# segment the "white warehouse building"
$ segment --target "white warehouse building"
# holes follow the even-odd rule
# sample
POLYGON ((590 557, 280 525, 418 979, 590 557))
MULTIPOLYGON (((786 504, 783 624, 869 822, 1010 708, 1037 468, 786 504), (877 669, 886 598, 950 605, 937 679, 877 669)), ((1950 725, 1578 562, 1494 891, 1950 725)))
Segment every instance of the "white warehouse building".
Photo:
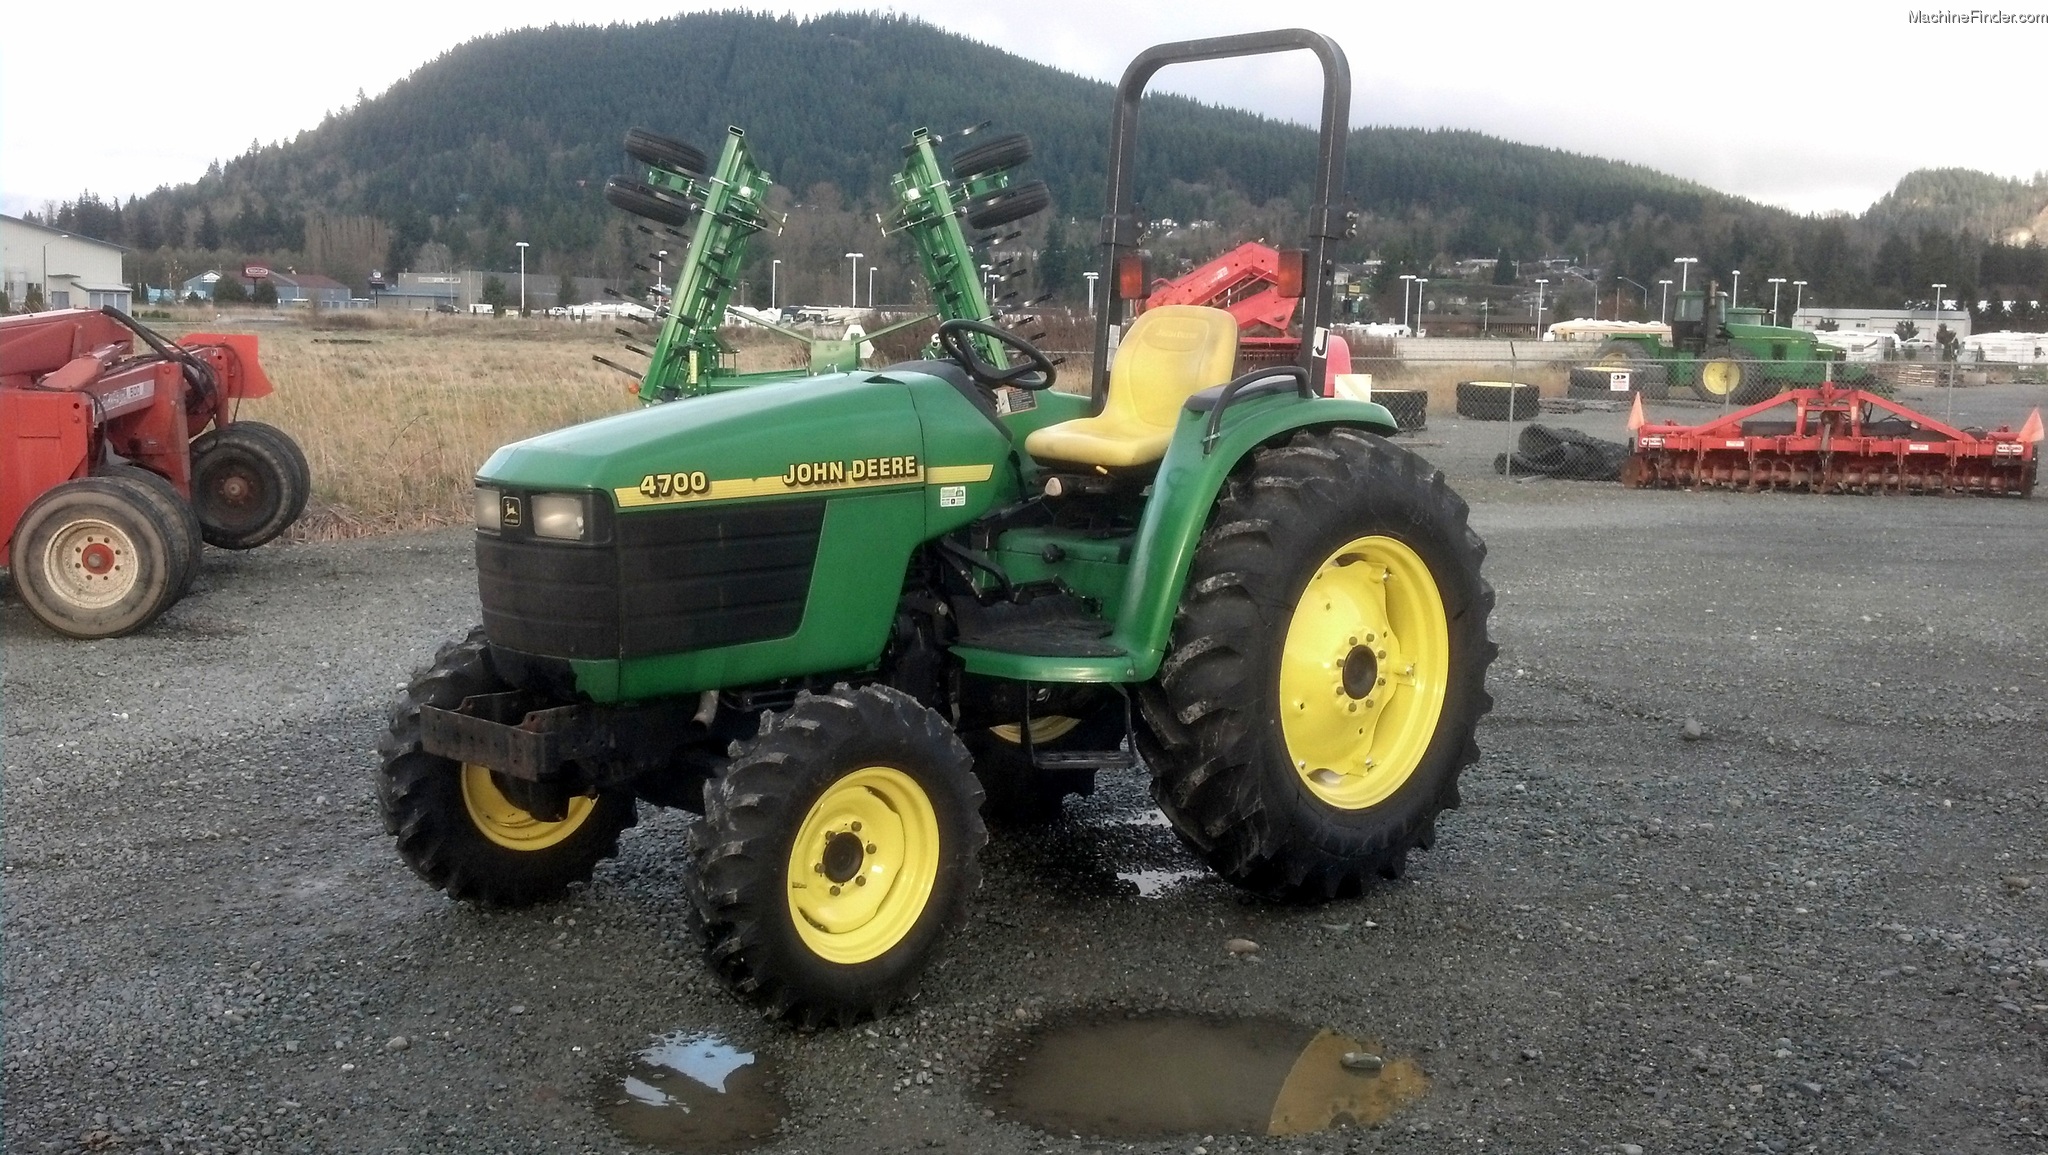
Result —
POLYGON ((46 308, 98 308, 109 304, 124 311, 131 310, 132 289, 123 281, 123 247, 0 214, 0 288, 7 293, 10 306, 18 311, 24 307, 30 286, 40 286, 46 308))

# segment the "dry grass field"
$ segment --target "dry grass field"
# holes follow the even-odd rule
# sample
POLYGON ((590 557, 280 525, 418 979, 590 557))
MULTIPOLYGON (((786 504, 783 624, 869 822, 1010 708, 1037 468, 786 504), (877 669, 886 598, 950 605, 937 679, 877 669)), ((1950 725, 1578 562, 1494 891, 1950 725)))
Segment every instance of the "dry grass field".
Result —
MULTIPOLYGON (((594 354, 638 366, 612 322, 578 323, 410 313, 344 313, 249 323, 234 317, 218 319, 195 313, 175 317, 166 328, 256 332, 276 393, 245 405, 242 416, 272 423, 290 432, 305 448, 315 480, 314 500, 292 535, 301 539, 355 537, 466 522, 473 473, 497 447, 513 441, 634 407, 635 380, 591 360, 594 354)), ((1452 413, 1458 380, 1507 378, 1508 365, 1401 362, 1374 358, 1355 363, 1383 388, 1427 389, 1432 413, 1452 413)), ((804 350, 787 339, 760 330, 733 330, 742 372, 801 365, 804 350)), ((1549 365, 1522 365, 1518 377, 1555 396, 1563 390, 1563 370, 1549 365)), ((1085 354, 1071 351, 1060 368, 1062 389, 1085 390, 1090 360, 1085 354)), ((920 328, 885 342, 879 361, 913 356, 927 333, 920 328)), ((1086 348, 1086 333, 1061 331, 1047 345, 1086 348)), ((652 331, 641 328, 637 343, 651 345, 652 331)))

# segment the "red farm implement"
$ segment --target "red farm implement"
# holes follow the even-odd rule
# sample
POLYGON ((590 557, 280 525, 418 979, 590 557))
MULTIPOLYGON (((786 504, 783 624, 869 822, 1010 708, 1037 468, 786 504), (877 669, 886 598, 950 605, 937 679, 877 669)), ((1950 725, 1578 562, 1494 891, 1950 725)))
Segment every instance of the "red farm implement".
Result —
POLYGON ((110 637, 140 629, 187 591, 199 567, 202 542, 233 549, 250 549, 279 535, 301 513, 310 488, 306 459, 288 435, 268 425, 234 419, 240 399, 265 396, 273 390, 258 361, 254 336, 193 334, 173 343, 116 310, 59 310, 0 319, 0 561, 10 569, 14 590, 34 616, 59 632, 79 637, 110 637))
POLYGON ((1630 422, 1635 448, 1621 478, 1628 486, 1805 490, 1821 493, 2031 495, 2035 482, 2043 424, 2038 408, 2017 433, 2006 427, 1987 432, 1955 428, 1874 393, 1825 383, 1818 387, 1791 389, 1770 399, 1694 426, 1648 423, 1642 420, 1640 398, 1630 422))
MULTIPOLYGON (((1169 305, 1196 305, 1222 309, 1230 313, 1239 326, 1238 367, 1242 371, 1258 366, 1293 362, 1299 355, 1301 336, 1291 330, 1302 294, 1305 274, 1300 251, 1283 252, 1258 242, 1246 242, 1177 278, 1155 282, 1143 308, 1148 309, 1169 305)), ((1331 335, 1326 342, 1327 382, 1350 372, 1349 350, 1341 338, 1331 335)))

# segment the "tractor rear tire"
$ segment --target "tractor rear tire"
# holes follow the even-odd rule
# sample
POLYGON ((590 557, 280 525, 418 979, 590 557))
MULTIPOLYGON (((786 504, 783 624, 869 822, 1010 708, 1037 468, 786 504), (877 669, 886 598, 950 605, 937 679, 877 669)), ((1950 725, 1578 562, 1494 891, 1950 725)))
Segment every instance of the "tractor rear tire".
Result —
POLYGON ((989 192, 968 200, 965 206, 966 223, 972 228, 980 230, 993 229, 1028 217, 1049 207, 1052 199, 1043 180, 1034 180, 989 192))
POLYGON ((1534 384, 1500 381, 1463 381, 1456 386, 1456 410, 1462 416, 1489 421, 1528 420, 1540 413, 1540 390, 1534 384))
POLYGON ((1699 399, 1714 404, 1745 405, 1744 397, 1753 395, 1762 382, 1762 366, 1753 354, 1741 349, 1731 349, 1697 361, 1693 381, 1693 391, 1699 399))
POLYGON ((693 202, 675 199, 633 178, 614 175, 607 181, 604 192, 606 201, 627 213, 677 228, 685 227, 695 219, 701 207, 693 202))
POLYGON ((705 786, 705 818, 691 828, 690 846, 696 865, 691 894, 704 924, 709 964, 728 987, 804 1028, 886 1014, 914 994, 924 971, 943 939, 962 922, 979 878, 975 857, 987 838, 978 810, 983 800, 968 751, 940 716, 900 691, 873 684, 855 690, 843 684, 824 694, 801 693, 788 711, 763 714, 759 735, 736 745, 725 770, 705 786))
POLYGON ((619 834, 637 821, 634 799, 627 793, 602 792, 567 799, 557 820, 541 819, 514 799, 524 798, 522 784, 491 772, 488 767, 456 762, 423 750, 420 718, 423 705, 453 710, 467 697, 512 689, 496 671, 482 627, 476 627, 462 640, 445 644, 391 705, 387 732, 377 745, 381 761, 375 784, 379 813, 386 832, 396 837, 399 855, 420 878, 456 899, 507 908, 527 906, 559 897, 572 884, 589 880, 598 862, 617 854, 619 834))
POLYGON ((17 591, 28 611, 51 629, 71 637, 94 639, 123 636, 147 625, 178 599, 184 529, 163 514, 156 496, 147 486, 125 477, 96 477, 67 481, 43 493, 22 512, 10 545, 10 566, 17 591))
POLYGON ((168 479, 148 469, 127 463, 104 466, 96 472, 98 476, 126 479, 135 483, 148 492, 160 515, 175 531, 171 539, 172 567, 176 575, 174 600, 180 599, 189 591, 199 571, 204 544, 201 526, 190 504, 168 479))
POLYGON ((1480 572, 1486 546, 1467 526, 1467 506, 1426 461, 1374 435, 1342 428, 1299 433, 1233 472, 1201 538, 1157 681, 1140 696, 1148 722, 1154 796, 1184 841, 1230 882, 1270 898, 1321 899, 1355 894, 1373 877, 1399 878, 1411 849, 1430 846, 1438 813, 1459 803, 1459 772, 1478 758, 1475 725, 1491 707, 1484 672, 1498 651, 1486 629, 1495 594, 1480 572))
POLYGON ((709 158, 702 150, 683 142, 640 128, 632 128, 627 131, 623 144, 624 150, 629 157, 646 165, 676 172, 693 177, 701 176, 709 170, 709 158))
POLYGON ((1021 133, 1008 133, 961 149, 953 155, 951 163, 954 179, 964 181, 985 173, 1022 164, 1032 157, 1032 145, 1028 135, 1021 133))
POLYGON ((274 539, 296 520, 309 498, 310 472, 302 453, 288 436, 273 427, 254 422, 236 422, 205 433, 192 443, 192 504, 206 542, 220 548, 242 550, 254 548, 274 539))

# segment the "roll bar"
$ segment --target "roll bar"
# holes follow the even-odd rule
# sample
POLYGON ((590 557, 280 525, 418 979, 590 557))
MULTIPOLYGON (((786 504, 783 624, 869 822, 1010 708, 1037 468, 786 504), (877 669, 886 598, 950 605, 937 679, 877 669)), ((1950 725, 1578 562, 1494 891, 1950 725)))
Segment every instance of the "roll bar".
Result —
POLYGON ((1160 69, 1173 64, 1301 50, 1315 52, 1322 65, 1324 80, 1317 176, 1309 214, 1308 283, 1303 306, 1300 365, 1318 390, 1324 379, 1325 341, 1331 306, 1328 292, 1330 243, 1347 235, 1347 215, 1342 203, 1350 92, 1349 64, 1341 48, 1326 36, 1303 29, 1285 29, 1164 44, 1143 51, 1129 64, 1119 84, 1112 128, 1106 211, 1100 228, 1101 270, 1113 292, 1097 316, 1091 412, 1100 414, 1106 402, 1109 373, 1109 337, 1116 313, 1114 287, 1119 255, 1137 249, 1142 225, 1134 213, 1134 169, 1140 100, 1148 83, 1160 69))

